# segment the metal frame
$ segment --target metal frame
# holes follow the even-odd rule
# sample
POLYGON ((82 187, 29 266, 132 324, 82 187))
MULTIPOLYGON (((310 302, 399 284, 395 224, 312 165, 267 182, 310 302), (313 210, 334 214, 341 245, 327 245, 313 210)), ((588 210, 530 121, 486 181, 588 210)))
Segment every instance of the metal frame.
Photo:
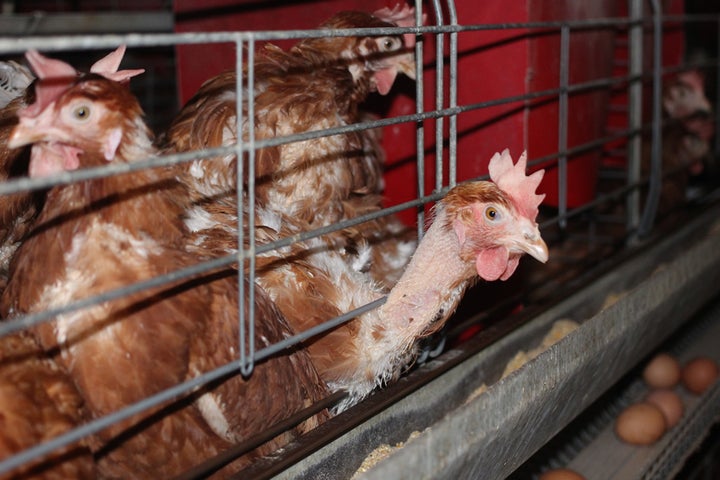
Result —
MULTIPOLYGON (((242 79, 243 51, 247 47, 247 62, 252 64, 255 42, 325 36, 383 35, 393 33, 413 33, 419 35, 415 53, 422 55, 424 41, 435 38, 438 66, 434 108, 428 109, 423 103, 424 83, 418 80, 416 113, 337 128, 263 140, 249 138, 233 146, 154 158, 128 165, 113 165, 65 174, 47 179, 22 178, 0 184, 0 195, 162 166, 172 165, 204 157, 232 154, 253 156, 256 149, 337 134, 409 122, 417 123, 418 198, 384 210, 260 246, 254 245, 253 224, 250 228, 249 249, 243 249, 242 230, 238 241, 239 253, 203 263, 48 311, 20 317, 0 324, 0 336, 51 320, 55 316, 184 278, 189 278, 217 267, 250 261, 249 281, 254 281, 254 263, 256 255, 288 245, 293 242, 315 237, 409 208, 418 208, 419 235, 425 222, 422 206, 439 199, 457 182, 457 117, 470 111, 514 102, 556 97, 560 107, 557 153, 530 161, 532 166, 556 159, 560 174, 558 215, 542 224, 543 229, 555 224, 562 228, 571 220, 609 199, 627 195, 629 210, 626 229, 643 237, 652 231, 659 184, 661 178, 660 147, 662 139, 659 89, 663 75, 678 69, 664 69, 660 63, 661 36, 655 35, 654 51, 655 65, 652 74, 642 73, 642 36, 647 22, 642 10, 642 0, 629 0, 629 17, 571 21, 462 25, 452 0, 433 0, 435 25, 390 29, 384 28, 325 31, 301 30, 216 33, 92 35, 11 38, 0 36, 0 55, 21 53, 30 48, 45 51, 109 49, 125 43, 129 48, 231 42, 237 46, 238 107, 247 101, 250 123, 253 117, 253 98, 243 99, 242 79), (458 35, 481 31, 555 29, 561 34, 560 84, 557 88, 464 105, 457 104, 457 75, 458 35), (599 148, 605 143, 622 138, 628 139, 628 185, 621 190, 599 197, 589 204, 570 210, 567 205, 567 160, 569 156, 599 148), (570 39, 574 31, 610 27, 628 29, 631 43, 630 70, 628 75, 572 84, 569 80, 570 59, 569 50, 570 39), (567 126, 569 98, 571 94, 626 85, 631 98, 628 129, 568 149, 567 126), (650 78, 654 83, 653 168, 649 180, 648 208, 640 213, 638 188, 645 183, 640 174, 640 136, 644 129, 641 111, 642 83, 650 78), (432 193, 424 192, 423 164, 424 136, 423 120, 435 119, 436 165, 436 185, 432 193), (445 117, 449 124, 448 173, 443 172, 443 130, 445 117), (445 36, 449 37, 449 78, 446 84, 442 73, 445 36), (443 105, 447 88, 448 106, 443 105)), ((151 407, 186 394, 198 387, 229 374, 248 374, 255 363, 383 304, 383 299, 347 313, 316 328, 298 334, 280 343, 258 351, 246 350, 247 340, 253 336, 254 304, 250 296, 249 319, 241 319, 238 361, 159 393, 0 462, 0 474, 151 407)), ((663 18, 659 2, 653 0, 652 29, 661 33, 664 21, 715 22, 720 26, 720 17, 705 15, 663 18)), ((254 190, 253 162, 249 161, 247 199, 251 213, 248 221, 252 222, 254 190)), ((416 0, 416 25, 420 24, 422 4, 416 0)), ((243 200, 242 185, 238 184, 238 208, 243 200)), ((720 102, 718 98, 716 123, 720 126, 720 102)), ((251 68, 246 82, 252 85, 254 72, 251 68)), ((422 79, 422 64, 418 61, 418 79, 422 79)), ((712 62, 720 75, 720 62, 712 62)), ((719 140, 714 147, 720 156, 719 140)))

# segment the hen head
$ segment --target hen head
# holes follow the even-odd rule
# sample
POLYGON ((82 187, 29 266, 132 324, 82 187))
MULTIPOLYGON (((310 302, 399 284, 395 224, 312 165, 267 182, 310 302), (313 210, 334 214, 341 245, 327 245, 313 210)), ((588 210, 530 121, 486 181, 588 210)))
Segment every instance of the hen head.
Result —
POLYGON ((690 70, 677 75, 673 82, 665 86, 663 93, 663 106, 665 111, 670 118, 680 120, 686 130, 707 141, 711 139, 714 133, 714 124, 712 118, 712 107, 705 93, 704 78, 699 70, 690 70))
POLYGON ((526 153, 522 155, 515 165, 507 149, 501 154, 496 153, 490 162, 489 167, 492 182, 472 182, 459 185, 450 191, 442 203, 446 228, 454 230, 460 245, 460 257, 465 262, 473 262, 478 275, 486 281, 506 280, 515 272, 522 254, 528 254, 544 264, 548 259, 548 249, 540 234, 536 220, 539 205, 545 196, 534 193, 545 172, 541 170, 526 177, 526 153))
POLYGON ((40 78, 36 88, 37 101, 18 112, 19 122, 11 134, 8 144, 11 149, 34 143, 28 174, 32 177, 46 176, 83 167, 97 166, 114 159, 119 148, 125 132, 136 132, 141 123, 148 138, 144 143, 149 143, 149 133, 141 122, 142 112, 135 98, 122 83, 140 71, 116 71, 119 62, 115 51, 94 65, 92 73, 79 77, 73 68, 61 61, 48 59, 36 52, 28 52, 27 59, 40 78))
MULTIPOLYGON (((399 73, 403 73, 411 79, 415 79, 415 65, 413 47, 415 43, 414 35, 400 35, 371 36, 363 37, 333 37, 310 39, 301 42, 301 48, 308 46, 349 64, 349 70, 356 84, 367 81, 371 91, 376 91, 383 95, 388 93, 399 73)), ((406 5, 402 8, 396 7, 392 10, 385 8, 372 14, 364 12, 350 11, 340 12, 321 25, 321 29, 333 30, 338 29, 404 27, 414 25, 414 9, 406 5)))

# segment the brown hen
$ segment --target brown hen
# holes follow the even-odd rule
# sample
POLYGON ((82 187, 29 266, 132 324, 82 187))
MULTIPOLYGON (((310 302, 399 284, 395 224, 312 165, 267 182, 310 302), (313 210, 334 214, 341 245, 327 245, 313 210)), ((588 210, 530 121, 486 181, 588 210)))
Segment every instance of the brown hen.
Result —
MULTIPOLYGON (((32 233, 18 251, 2 301, 3 313, 8 316, 44 311, 196 264, 203 259, 198 249, 188 247, 188 233, 182 219, 186 206, 186 192, 167 169, 150 169, 52 187, 32 233)), ((67 369, 85 402, 91 418, 106 415, 203 372, 237 359, 238 283, 233 270, 211 272, 189 280, 180 280, 60 315, 34 329, 44 349, 59 352, 59 362, 67 369)), ((99 432, 92 440, 102 476, 113 478, 152 478, 172 476, 228 448, 232 442, 245 439, 323 397, 327 392, 304 352, 276 356, 257 365, 250 382, 236 375, 214 389, 201 390, 185 402, 159 406, 99 432), (275 400, 273 388, 284 391, 282 402, 275 400)), ((58 172, 147 159, 156 153, 136 99, 120 83, 92 74, 73 81, 45 102, 20 112, 20 121, 9 141, 13 148, 33 143, 30 175, 51 175, 58 172)), ((256 349, 281 340, 292 334, 286 323, 260 290, 256 289, 256 349)), ((234 463, 232 469, 240 468, 256 456, 278 448, 293 436, 323 421, 327 413, 320 413, 289 433, 234 463)))
MULTIPOLYGON (((384 36, 310 38, 303 40, 286 52, 269 44, 258 54, 254 64, 254 137, 256 141, 353 124, 362 120, 359 106, 372 91, 387 94, 399 72, 415 78, 414 58, 408 48, 414 44, 414 36, 388 35, 384 36)), ((326 136, 259 149, 255 156, 255 182, 258 208, 282 222, 278 230, 297 233, 379 210, 381 205, 383 159, 376 134, 371 130, 326 136)), ((236 144, 236 73, 227 72, 208 81, 181 111, 165 135, 165 153, 175 153, 236 144)), ((327 240, 334 245, 342 243, 346 252, 361 252, 348 257, 348 261, 391 285, 404 267, 415 246, 413 233, 394 217, 385 217, 338 234, 339 238, 327 240)), ((231 154, 225 157, 194 161, 181 166, 180 177, 189 185, 196 202, 190 213, 189 225, 197 232, 213 228, 227 219, 210 214, 213 202, 236 193, 236 158, 231 154)), ((323 24, 320 29, 377 28, 414 24, 414 10, 405 8, 375 12, 377 16, 361 12, 341 12, 323 24)), ((248 105, 245 101, 242 112, 244 136, 248 139, 248 105)))

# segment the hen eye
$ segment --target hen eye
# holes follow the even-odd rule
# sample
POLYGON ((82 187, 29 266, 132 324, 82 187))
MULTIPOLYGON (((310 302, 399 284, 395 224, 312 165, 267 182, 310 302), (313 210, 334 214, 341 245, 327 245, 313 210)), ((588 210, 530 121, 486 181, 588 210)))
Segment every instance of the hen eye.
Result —
POLYGON ((485 216, 487 220, 492 221, 496 221, 500 219, 500 213, 497 209, 497 208, 490 206, 485 209, 485 216))
POLYGON ((91 111, 89 106, 85 105, 80 105, 75 108, 72 113, 73 117, 77 120, 83 121, 88 119, 90 115, 91 111))
POLYGON ((381 40, 381 45, 384 50, 387 51, 397 48, 398 42, 396 38, 388 37, 386 37, 381 40))

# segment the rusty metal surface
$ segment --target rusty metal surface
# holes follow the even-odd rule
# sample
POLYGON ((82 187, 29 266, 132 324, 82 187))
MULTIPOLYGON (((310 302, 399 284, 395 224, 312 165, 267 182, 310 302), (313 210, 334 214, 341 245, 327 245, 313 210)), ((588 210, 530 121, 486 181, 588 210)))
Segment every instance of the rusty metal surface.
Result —
POLYGON ((279 479, 332 479, 349 478, 368 453, 379 444, 405 441, 414 430, 422 432, 360 478, 426 479, 482 478, 497 479, 506 477, 717 294, 720 286, 720 223, 715 221, 719 212, 715 207, 679 230, 562 302, 386 410, 275 477, 279 479), (582 326, 514 373, 494 383, 506 362, 519 350, 532 348, 555 320, 569 317, 581 322, 582 326), (600 309, 608 293, 620 293, 624 296, 610 307, 600 309), (471 393, 483 383, 491 384, 486 393, 473 397, 471 393))

